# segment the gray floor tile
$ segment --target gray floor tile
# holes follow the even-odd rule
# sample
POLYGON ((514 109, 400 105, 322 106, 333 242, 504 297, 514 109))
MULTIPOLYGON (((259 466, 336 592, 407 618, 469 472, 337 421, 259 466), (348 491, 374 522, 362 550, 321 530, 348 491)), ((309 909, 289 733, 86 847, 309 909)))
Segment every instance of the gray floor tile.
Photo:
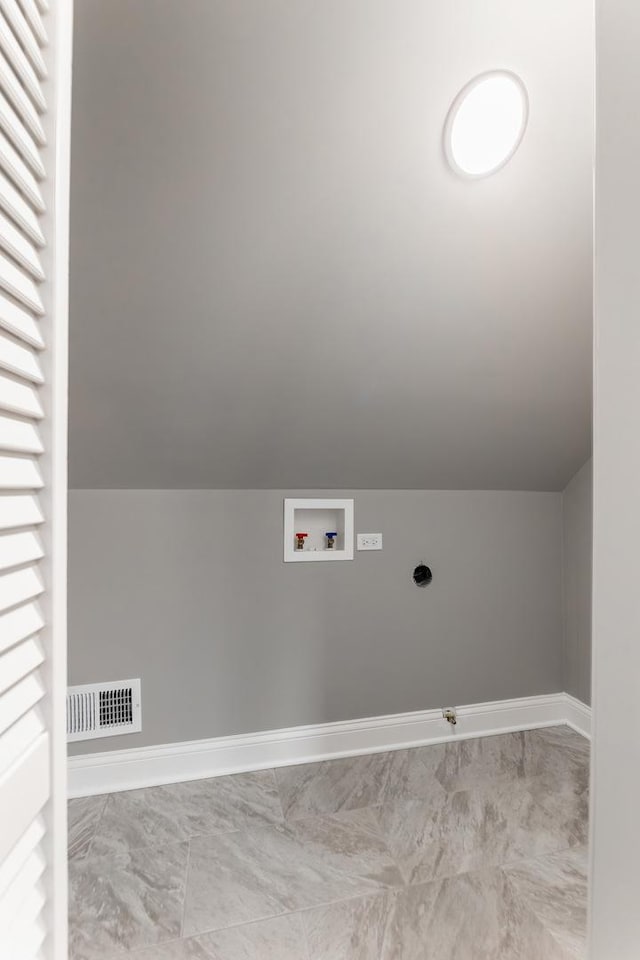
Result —
POLYGON ((72 801, 69 806, 71 960, 543 960, 584 960, 586 897, 585 847, 588 819, 589 744, 567 726, 555 727, 287 768, 72 801))
POLYGON ((228 929, 126 954, 121 960, 307 960, 305 937, 301 916, 297 913, 228 929))
POLYGON ((100 819, 104 810, 107 799, 106 795, 73 799, 68 802, 67 812, 68 818, 68 856, 70 860, 83 858, 88 852, 100 819))
POLYGON ((518 894, 539 919, 545 928, 565 951, 567 956, 579 960, 586 956, 587 908, 588 878, 588 853, 585 845, 552 856, 507 867, 504 872, 518 894))
POLYGON ((389 753, 377 754, 285 767, 276 770, 276 778, 285 816, 291 819, 334 813, 376 805, 382 800, 389 773, 389 753))
POLYGON ((282 768, 275 771, 285 816, 290 819, 328 814, 374 806, 393 798, 413 798, 443 793, 435 772, 445 756, 445 744, 422 749, 409 749, 282 768))
POLYGON ((446 791, 453 792, 503 780, 516 780, 525 776, 525 740, 522 732, 479 738, 450 741, 440 747, 444 746, 444 756, 440 757, 437 745, 418 748, 425 766, 432 770, 434 776, 446 791))
POLYGON ((527 733, 527 754, 526 765, 531 776, 528 782, 533 795, 554 822, 561 823, 569 845, 587 844, 588 838, 589 790, 589 763, 590 743, 567 726, 544 729, 527 733))
POLYGON ((70 863, 70 960, 102 960, 112 952, 154 944, 180 937, 185 890, 188 847, 187 842, 161 847, 138 849, 128 853, 97 857, 92 854, 82 860, 70 863))
POLYGON ((527 776, 546 775, 561 777, 571 776, 582 784, 585 789, 588 785, 590 753, 590 742, 565 725, 525 731, 525 770, 527 776))
POLYGON ((108 799, 93 842, 92 852, 99 854, 124 851, 154 844, 165 844, 199 835, 215 834, 236 830, 253 823, 276 823, 282 821, 282 810, 272 770, 187 782, 111 794, 108 799))
POLYGON ((590 741, 566 724, 558 724, 553 726, 541 727, 536 729, 525 731, 525 737, 527 741, 532 742, 540 740, 551 746, 557 746, 564 750, 572 750, 579 754, 588 762, 590 755, 590 741))
POLYGON ((566 842, 565 846, 579 846, 588 843, 589 823, 589 790, 581 776, 575 777, 570 772, 566 774, 543 774, 526 781, 533 796, 545 811, 551 822, 556 824, 566 842))
POLYGON ((372 897, 324 906, 304 913, 310 960, 569 960, 538 919, 513 892, 502 870, 474 873, 398 890, 372 897))
POLYGON ((407 883, 423 883, 439 878, 499 865, 528 857, 535 857, 563 850, 575 841, 572 824, 567 825, 563 817, 553 817, 533 796, 525 779, 465 790, 426 801, 403 801, 387 803, 375 811, 381 832, 407 883))
POLYGON ((273 916, 332 900, 362 895, 402 883, 402 878, 379 834, 371 811, 365 810, 328 817, 307 819, 280 826, 250 829, 233 834, 194 839, 191 844, 191 855, 185 907, 184 934, 189 935, 273 916))
POLYGON ((449 744, 435 744, 429 747, 408 749, 386 753, 387 776, 380 794, 380 803, 388 802, 392 800, 442 798, 445 792, 438 775, 445 761, 449 744))

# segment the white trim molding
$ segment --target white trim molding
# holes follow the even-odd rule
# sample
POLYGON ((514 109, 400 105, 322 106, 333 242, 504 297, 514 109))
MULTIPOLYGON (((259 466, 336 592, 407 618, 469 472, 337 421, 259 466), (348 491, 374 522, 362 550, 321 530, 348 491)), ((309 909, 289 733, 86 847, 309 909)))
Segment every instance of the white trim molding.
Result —
POLYGON ((566 723, 585 736, 590 736, 590 708, 565 693, 456 707, 457 723, 454 727, 443 719, 441 709, 298 727, 256 733, 69 757, 69 797, 79 797, 270 768, 387 751, 453 740, 487 736, 566 723))
POLYGON ((591 707, 569 694, 564 694, 566 709, 566 718, 565 722, 575 730, 590 740, 591 738, 591 707))

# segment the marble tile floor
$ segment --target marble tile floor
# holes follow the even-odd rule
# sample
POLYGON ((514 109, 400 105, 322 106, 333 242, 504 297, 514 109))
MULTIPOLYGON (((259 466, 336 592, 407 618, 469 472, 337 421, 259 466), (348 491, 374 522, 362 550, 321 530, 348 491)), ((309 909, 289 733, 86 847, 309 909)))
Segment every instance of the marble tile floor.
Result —
POLYGON ((158 787, 69 801, 70 913, 70 960, 582 960, 585 955, 589 743, 566 726, 556 727, 158 787))

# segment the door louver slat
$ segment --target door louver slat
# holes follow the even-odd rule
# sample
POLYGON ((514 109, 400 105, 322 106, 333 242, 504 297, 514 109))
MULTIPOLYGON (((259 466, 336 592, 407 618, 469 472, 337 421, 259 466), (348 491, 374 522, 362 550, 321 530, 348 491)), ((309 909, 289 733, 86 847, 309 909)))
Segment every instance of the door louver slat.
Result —
POLYGON ((39 80, 33 68, 7 22, 4 14, 0 11, 0 47, 39 110, 44 111, 46 107, 46 102, 41 90, 39 80))
POLYGON ((34 710, 27 713, 13 724, 5 733, 0 736, 0 778, 8 768, 17 761, 20 756, 33 742, 38 736, 47 730, 39 710, 34 710))
POLYGON ((0 578, 0 610, 6 610, 20 603, 34 599, 42 593, 44 588, 37 567, 33 566, 28 568, 5 574, 0 578))
POLYGON ((0 212, 0 245, 12 258, 36 280, 44 280, 44 274, 38 255, 32 243, 9 219, 6 215, 0 212))
POLYGON ((0 908, 0 929, 8 927, 16 913, 29 889, 35 886, 42 875, 45 867, 45 859, 39 851, 35 850, 27 859, 16 876, 11 889, 11 894, 4 899, 0 908))
POLYGON ((68 42, 70 32, 69 8, 61 13, 62 0, 53 0, 54 14, 49 14, 49 0, 0 0, 0 957, 7 960, 53 960, 66 955, 63 932, 55 920, 55 900, 64 904, 64 875, 59 872, 58 834, 48 835, 51 821, 59 822, 59 781, 52 794, 51 776, 60 742, 52 709, 52 677, 61 666, 56 659, 57 611, 61 609, 55 585, 60 581, 56 568, 50 564, 42 571, 52 541, 61 542, 54 522, 60 507, 54 491, 64 487, 57 464, 64 462, 64 444, 56 439, 56 424, 63 416, 60 389, 67 381, 61 354, 46 350, 45 338, 57 341, 56 317, 64 329, 66 286, 57 267, 51 282, 44 276, 49 264, 65 263, 64 239, 53 251, 40 252, 57 236, 56 223, 65 223, 66 201, 55 184, 63 182, 68 170, 59 149, 58 121, 65 123, 64 111, 50 116, 44 90, 57 102, 68 77, 56 52, 61 26, 68 42), (46 484, 38 457, 47 450, 46 484), (52 47, 44 51, 48 43, 46 24, 52 23, 52 47), (52 64, 52 81, 43 87, 49 61, 52 64), (58 167, 62 172, 63 181, 56 180, 58 167), (47 583, 47 597, 39 601, 47 583))
POLYGON ((41 46, 46 46, 48 42, 48 38, 46 29, 40 15, 38 7, 33 0, 19 0, 24 16, 36 39, 41 46))
POLYGON ((43 446, 36 426, 31 422, 16 419, 6 416, 0 416, 0 449, 13 452, 38 454, 43 452, 43 446))
POLYGON ((4 290, 37 315, 43 315, 44 308, 38 292, 38 288, 31 278, 4 255, 0 254, 0 285, 4 290))
MULTIPOLYGON (((25 832, 34 819, 38 816, 48 797, 48 734, 39 737, 15 766, 5 773, 4 782, 0 781, 0 786, 3 790, 3 820, 6 816, 9 822, 18 827, 20 833, 25 832)), ((10 835, 2 831, 0 835, 0 858, 4 858, 10 851, 11 847, 10 835)))
POLYGON ((44 416, 37 390, 32 386, 10 378, 0 373, 0 408, 16 414, 38 420, 44 416))
POLYGON ((42 370, 37 356, 33 350, 5 335, 0 332, 0 367, 18 376, 38 384, 43 382, 42 370))
POLYGON ((17 187, 21 190, 37 212, 42 213, 46 209, 38 181, 4 133, 0 131, 0 166, 11 178, 17 187))
POLYGON ((40 226, 39 220, 31 207, 7 178, 4 173, 0 172, 0 206, 31 239, 39 247, 44 247, 45 239, 40 226))
POLYGON ((45 835, 46 830, 42 817, 38 816, 12 849, 10 853, 3 863, 0 863, 0 896, 3 896, 16 879, 24 865, 33 854, 38 852, 39 846, 45 835))
POLYGON ((25 51, 40 80, 47 78, 47 68, 37 40, 16 0, 0 0, 0 8, 4 13, 6 18, 25 51))
POLYGON ((24 639, 37 633, 44 626, 44 620, 41 612, 36 602, 22 606, 0 616, 0 653, 24 639))
POLYGON ((26 941, 32 951, 42 944, 44 937, 44 929, 40 920, 40 916, 46 901, 45 895, 41 885, 36 882, 23 896, 20 909, 14 914, 7 931, 10 940, 18 943, 26 941))
POLYGON ((0 48, 0 83, 15 111, 23 121, 34 139, 41 146, 46 143, 46 136, 36 108, 0 48))
POLYGON ((36 669, 43 661, 43 652, 37 640, 31 638, 8 651, 3 658, 3 673, 0 679, 0 694, 8 689, 21 679, 36 669))
POLYGON ((44 518, 36 497, 32 495, 0 495, 0 531, 20 527, 37 525, 43 522, 44 518))
POLYGON ((17 376, 37 384, 43 383, 42 371, 38 357, 33 350, 23 344, 0 332, 0 367, 17 376))
MULTIPOLYGON (((39 889, 46 866, 46 859, 40 846, 45 835, 45 827, 41 816, 36 816, 0 867, 0 896, 3 906, 7 901, 10 905, 9 917, 18 918, 21 905, 29 903, 32 890, 39 889)), ((15 921, 10 919, 8 923, 0 928, 0 943, 11 944, 12 950, 11 957, 32 958, 39 958, 38 951, 42 943, 44 930, 42 923, 31 924, 31 930, 17 927, 15 921)))
POLYGON ((0 490, 41 489, 44 484, 38 465, 35 461, 29 458, 19 458, 0 455, 0 490))
MULTIPOLYGON (((0 333, 4 330, 37 349, 43 349, 44 343, 39 324, 30 313, 0 292, 0 333)), ((35 382, 42 382, 41 379, 35 382)))
POLYGON ((45 175, 45 170, 42 164, 38 145, 31 133, 24 125, 5 95, 0 92, 0 126, 9 140, 35 176, 43 179, 45 175))
MULTIPOLYGON (((0 535, 0 570, 36 561, 44 556, 44 551, 41 543, 35 531, 24 531, 24 532, 0 535)), ((0 687, 2 684, 2 678, 0 678, 0 687)))
POLYGON ((40 702, 45 692, 40 678, 36 675, 32 674, 9 689, 0 700, 0 732, 6 731, 14 723, 40 702))

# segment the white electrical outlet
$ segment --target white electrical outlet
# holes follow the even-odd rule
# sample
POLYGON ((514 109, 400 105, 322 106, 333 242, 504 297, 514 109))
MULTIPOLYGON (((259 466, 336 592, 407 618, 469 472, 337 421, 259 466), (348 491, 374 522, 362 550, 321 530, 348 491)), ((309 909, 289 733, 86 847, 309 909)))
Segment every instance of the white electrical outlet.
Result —
POLYGON ((366 534, 357 534, 357 550, 361 551, 382 550, 382 533, 370 533, 366 534))

